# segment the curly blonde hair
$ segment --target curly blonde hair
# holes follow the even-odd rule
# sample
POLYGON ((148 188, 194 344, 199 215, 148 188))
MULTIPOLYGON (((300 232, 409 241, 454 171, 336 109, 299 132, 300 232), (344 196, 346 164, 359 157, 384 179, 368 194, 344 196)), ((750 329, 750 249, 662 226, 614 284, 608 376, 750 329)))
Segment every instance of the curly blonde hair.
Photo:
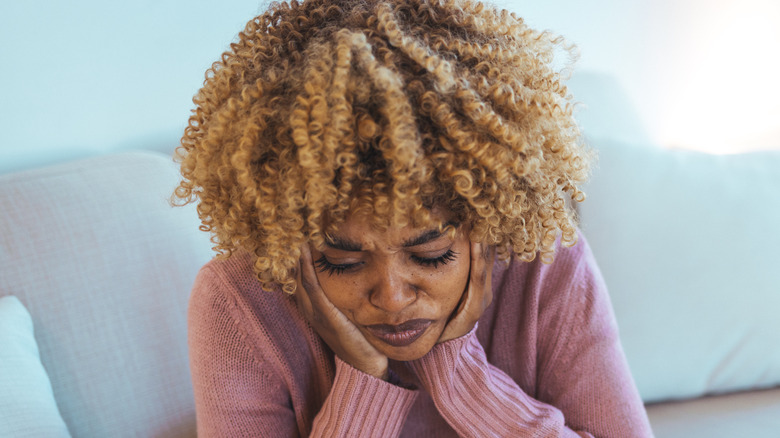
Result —
POLYGON ((234 44, 207 72, 203 87, 194 98, 195 106, 177 152, 183 178, 173 196, 186 203, 199 199, 198 213, 218 252, 225 257, 240 249, 255 255, 254 270, 266 289, 278 287, 291 294, 295 289, 294 273, 303 243, 321 246, 349 213, 366 212, 378 227, 431 223, 431 209, 439 205, 471 228, 470 239, 496 246, 499 256, 505 259, 514 254, 526 261, 540 254, 543 261, 551 261, 557 236, 568 246, 576 241, 575 215, 566 197, 579 202, 585 197, 579 188, 587 177, 590 153, 582 141, 562 73, 552 62, 559 52, 574 53, 559 37, 529 29, 518 16, 466 0, 296 0, 271 5, 268 11, 249 22, 234 44))

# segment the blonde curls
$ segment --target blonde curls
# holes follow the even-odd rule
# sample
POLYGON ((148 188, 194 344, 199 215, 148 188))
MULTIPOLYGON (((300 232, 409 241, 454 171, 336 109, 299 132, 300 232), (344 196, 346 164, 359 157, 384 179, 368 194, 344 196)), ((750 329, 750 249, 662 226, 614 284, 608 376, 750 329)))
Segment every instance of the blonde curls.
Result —
POLYGON ((428 224, 432 207, 446 208, 458 220, 471 224, 471 239, 495 245, 503 259, 513 254, 526 261, 540 255, 545 262, 551 261, 556 238, 570 245, 576 240, 575 216, 566 199, 584 200, 580 187, 587 177, 590 153, 583 145, 564 80, 567 72, 555 69, 554 57, 562 51, 574 59, 577 53, 559 37, 530 29, 517 16, 468 0, 317 0, 277 4, 248 23, 236 42, 207 73, 177 153, 182 179, 173 196, 182 202, 197 202, 203 230, 210 232, 217 251, 225 257, 240 249, 254 254, 254 268, 265 289, 295 290, 294 271, 304 243, 322 244, 352 212, 367 212, 377 227, 428 224))

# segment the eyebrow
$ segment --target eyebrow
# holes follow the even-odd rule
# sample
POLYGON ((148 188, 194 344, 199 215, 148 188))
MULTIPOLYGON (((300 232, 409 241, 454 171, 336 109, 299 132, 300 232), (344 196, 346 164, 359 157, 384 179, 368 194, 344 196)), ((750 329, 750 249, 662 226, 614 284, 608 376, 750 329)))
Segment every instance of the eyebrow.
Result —
MULTIPOLYGON (((404 247, 411 247, 423 244, 441 237, 443 233, 438 229, 432 229, 422 233, 418 236, 410 239, 406 241, 401 245, 404 247)), ((459 224, 453 221, 448 221, 450 222, 445 223, 442 230, 448 227, 458 228, 459 224)))
MULTIPOLYGON (((325 241, 325 245, 334 249, 353 252, 358 252, 362 251, 362 245, 359 243, 343 237, 337 236, 331 236, 325 241)), ((438 229, 433 229, 426 231, 417 236, 407 240, 402 243, 402 247, 407 248, 423 244, 436 239, 442 236, 442 232, 438 229)), ((457 228, 459 224, 454 222, 449 222, 444 225, 443 229, 450 226, 457 228)))
POLYGON ((354 252, 358 252, 362 251, 362 245, 359 243, 342 237, 336 236, 328 236, 325 242, 325 245, 331 248, 346 251, 354 252))

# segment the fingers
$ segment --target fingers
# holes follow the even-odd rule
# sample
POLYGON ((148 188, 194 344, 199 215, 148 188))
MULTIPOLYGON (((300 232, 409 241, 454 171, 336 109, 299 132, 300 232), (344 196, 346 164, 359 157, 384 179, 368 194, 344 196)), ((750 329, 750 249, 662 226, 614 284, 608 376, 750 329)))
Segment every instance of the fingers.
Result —
POLYGON ((304 244, 301 249, 301 255, 299 267, 299 282, 309 294, 315 287, 315 282, 318 287, 318 281, 315 273, 310 250, 308 244, 304 244))
POLYGON ((305 264, 302 257, 296 270, 296 275, 297 287, 294 295, 298 306, 302 311, 307 320, 311 320, 313 312, 312 304, 307 291, 308 288, 302 278, 303 265, 305 264))
POLYGON ((299 283, 304 289, 303 295, 307 295, 310 306, 313 304, 321 308, 327 308, 332 305, 323 292, 316 274, 310 250, 308 244, 304 244, 301 250, 300 270, 299 283))
POLYGON ((317 325, 322 324, 323 311, 329 310, 333 305, 327 298, 322 290, 317 277, 308 244, 304 244, 301 249, 301 256, 297 273, 297 277, 298 287, 295 294, 298 303, 307 319, 312 323, 317 325))
POLYGON ((295 294, 299 295, 298 301, 303 307, 304 313, 307 319, 316 327, 325 328, 338 324, 337 320, 346 319, 325 294, 320 284, 316 274, 309 246, 306 243, 301 250, 301 254, 299 284, 303 290, 295 294))
POLYGON ((494 253, 493 248, 482 243, 471 242, 471 263, 469 283, 467 290, 466 302, 464 308, 469 312, 469 319, 477 320, 492 301, 492 291, 491 282, 494 253))
POLYGON ((474 311, 474 302, 480 298, 483 292, 484 278, 484 266, 485 264, 483 246, 481 243, 471 242, 469 282, 466 293, 466 302, 464 306, 466 310, 474 311))
POLYGON ((495 254, 495 250, 493 247, 480 243, 471 242, 471 265, 470 280, 476 282, 480 287, 490 283, 495 254))
POLYGON ((469 289, 478 290, 482 288, 486 279, 486 255, 488 251, 485 251, 484 244, 473 242, 471 244, 471 260, 469 282, 469 289))
POLYGON ((472 242, 470 246, 470 267, 468 283, 460 303, 441 336, 438 342, 442 342, 462 336, 470 331, 492 301, 491 276, 492 272, 493 248, 483 244, 472 242))
POLYGON ((484 270, 485 276, 485 285, 484 283, 485 296, 483 297, 484 303, 483 307, 487 308, 491 304, 493 296, 492 283, 492 270, 494 265, 495 255, 495 248, 491 247, 486 247, 486 265, 484 270))

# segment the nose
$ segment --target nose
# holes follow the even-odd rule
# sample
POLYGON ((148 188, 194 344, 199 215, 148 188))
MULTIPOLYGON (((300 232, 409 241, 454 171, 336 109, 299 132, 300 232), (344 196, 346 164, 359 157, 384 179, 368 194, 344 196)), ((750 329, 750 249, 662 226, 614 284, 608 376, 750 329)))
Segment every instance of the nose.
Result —
POLYGON ((404 272, 403 268, 395 268, 387 266, 377 272, 377 277, 368 297, 372 305, 389 313, 397 313, 404 309, 416 300, 418 289, 413 283, 411 277, 404 272))

